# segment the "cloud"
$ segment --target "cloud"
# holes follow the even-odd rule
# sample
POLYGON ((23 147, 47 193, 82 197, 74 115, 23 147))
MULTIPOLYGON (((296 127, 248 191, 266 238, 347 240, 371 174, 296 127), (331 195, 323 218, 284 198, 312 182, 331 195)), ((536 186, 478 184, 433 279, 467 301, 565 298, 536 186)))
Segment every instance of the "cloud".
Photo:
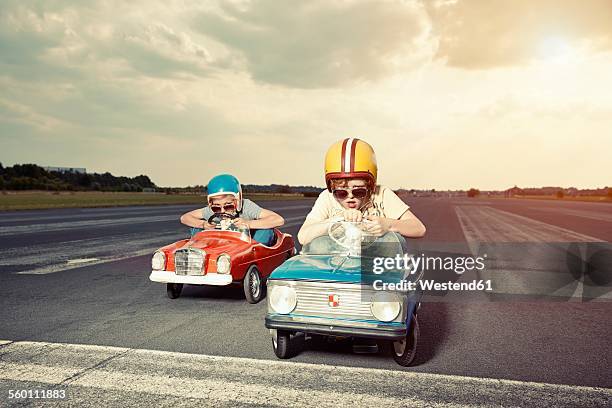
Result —
POLYGON ((71 5, 53 1, 48 5, 33 4, 29 5, 9 2, 0 14, 0 72, 25 80, 35 80, 68 77, 73 79, 77 76, 99 71, 98 66, 113 70, 113 76, 133 77, 144 76, 171 78, 207 77, 214 69, 215 63, 206 47, 194 38, 193 34, 181 29, 180 15, 174 10, 165 14, 159 5, 147 2, 135 3, 96 2, 71 5), (153 16, 142 13, 142 9, 151 10, 153 16))
POLYGON ((563 42, 569 47, 579 48, 584 47, 594 50, 612 50, 612 2, 605 0, 582 1, 578 0, 541 0, 537 1, 525 0, 506 1, 502 0, 448 0, 445 1, 426 2, 428 12, 432 19, 433 32, 439 39, 439 46, 436 57, 445 60, 449 66, 470 69, 483 69, 527 63, 537 58, 551 42, 563 42))
POLYGON ((2 163, 31 162, 79 167, 128 175, 148 174, 159 185, 201 184, 220 171, 236 172, 246 183, 322 184, 323 153, 333 141, 346 137, 361 137, 373 144, 379 157, 381 182, 395 186, 432 188, 477 186, 504 187, 516 176, 528 181, 540 166, 541 183, 581 185, 604 182, 611 164, 591 159, 585 168, 573 168, 560 160, 578 149, 585 158, 609 150, 612 53, 586 53, 580 61, 521 65, 531 59, 541 36, 565 35, 569 41, 589 43, 590 50, 606 50, 607 13, 593 1, 568 9, 570 2, 559 3, 559 11, 547 9, 551 2, 472 3, 416 1, 378 2, 363 1, 214 3, 195 0, 158 0, 70 2, 66 0, 28 1, 5 0, 0 9, 0 139, 2 163), (542 160, 537 153, 552 146, 559 151, 542 160), (526 149, 530 161, 515 159, 526 149), (577 17, 561 25, 570 10, 577 17), (486 71, 456 68, 497 68, 486 71))
POLYGON ((269 0, 258 0, 242 5, 226 2, 221 2, 222 14, 206 12, 194 20, 193 27, 202 33, 215 39, 239 53, 252 77, 259 82, 299 88, 318 88, 348 85, 361 81, 377 80, 387 75, 419 65, 430 50, 427 40, 429 31, 427 15, 422 7, 416 2, 347 2, 331 1, 309 2, 281 2, 269 0))

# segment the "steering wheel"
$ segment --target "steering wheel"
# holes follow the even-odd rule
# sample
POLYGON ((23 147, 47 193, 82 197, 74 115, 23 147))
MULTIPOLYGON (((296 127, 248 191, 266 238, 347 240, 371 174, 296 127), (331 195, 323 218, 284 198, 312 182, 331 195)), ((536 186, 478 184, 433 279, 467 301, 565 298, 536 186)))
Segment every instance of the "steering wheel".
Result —
POLYGON ((233 215, 226 213, 215 213, 209 217, 207 221, 209 224, 213 224, 215 227, 223 230, 228 229, 229 225, 223 225, 226 224, 225 220, 231 220, 238 217, 236 216, 238 215, 233 215))
POLYGON ((350 250, 353 250, 360 246, 365 236, 370 236, 367 232, 363 230, 360 226, 368 222, 367 220, 358 223, 339 220, 330 223, 328 227, 328 234, 331 239, 340 246, 350 250))

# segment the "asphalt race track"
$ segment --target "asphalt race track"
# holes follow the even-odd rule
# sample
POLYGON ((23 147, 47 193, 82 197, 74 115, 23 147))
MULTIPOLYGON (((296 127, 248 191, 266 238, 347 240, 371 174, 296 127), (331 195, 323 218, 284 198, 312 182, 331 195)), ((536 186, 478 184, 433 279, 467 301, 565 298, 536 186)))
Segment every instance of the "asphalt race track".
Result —
MULTIPOLYGON (((186 286, 179 300, 167 299, 164 285, 148 281, 152 251, 188 235, 178 219, 191 205, 5 212, 0 213, 0 341, 0 401, 6 402, 7 389, 67 387, 69 397, 81 404, 101 398, 118 403, 133 398, 136 405, 193 403, 199 401, 217 406, 244 405, 340 405, 350 397, 356 405, 385 406, 412 405, 488 405, 597 406, 612 402, 612 287, 604 287, 594 296, 584 299, 588 284, 579 281, 562 290, 561 301, 516 301, 425 302, 419 313, 421 333, 416 367, 405 369, 383 355, 353 355, 351 345, 341 341, 323 348, 311 346, 288 362, 276 360, 263 320, 266 304, 249 305, 239 289, 186 286), (177 386, 189 384, 188 391, 175 393, 177 386)), ((418 245, 452 242, 471 250, 474 242, 612 242, 612 204, 505 199, 416 198, 406 200, 428 228, 427 236, 418 245)), ((261 203, 286 217, 284 231, 295 235, 313 201, 277 201, 261 203)))

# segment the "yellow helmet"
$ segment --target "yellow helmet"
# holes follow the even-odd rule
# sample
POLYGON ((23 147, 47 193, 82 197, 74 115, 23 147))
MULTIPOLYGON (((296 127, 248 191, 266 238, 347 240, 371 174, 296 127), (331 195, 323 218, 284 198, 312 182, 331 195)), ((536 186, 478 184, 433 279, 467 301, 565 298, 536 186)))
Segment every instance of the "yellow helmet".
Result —
POLYGON ((376 186, 377 172, 377 166, 375 153, 372 147, 365 141, 355 138, 346 138, 335 143, 328 149, 325 159, 325 179, 328 190, 331 190, 331 180, 343 178, 364 178, 369 182, 372 189, 376 186))

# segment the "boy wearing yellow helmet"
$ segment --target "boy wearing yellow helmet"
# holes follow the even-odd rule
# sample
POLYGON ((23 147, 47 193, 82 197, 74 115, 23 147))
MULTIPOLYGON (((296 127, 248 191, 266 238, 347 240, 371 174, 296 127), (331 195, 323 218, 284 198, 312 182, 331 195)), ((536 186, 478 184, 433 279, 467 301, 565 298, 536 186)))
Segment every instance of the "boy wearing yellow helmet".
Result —
POLYGON ((325 159, 325 177, 327 188, 319 196, 298 233, 298 241, 304 245, 327 232, 327 220, 340 216, 347 221, 359 222, 365 219, 371 221, 367 231, 379 237, 390 231, 398 233, 406 237, 422 237, 427 230, 422 222, 410 211, 408 206, 389 188, 376 184, 377 176, 377 165, 374 150, 369 144, 362 140, 354 138, 346 138, 335 143, 328 149, 325 159))

